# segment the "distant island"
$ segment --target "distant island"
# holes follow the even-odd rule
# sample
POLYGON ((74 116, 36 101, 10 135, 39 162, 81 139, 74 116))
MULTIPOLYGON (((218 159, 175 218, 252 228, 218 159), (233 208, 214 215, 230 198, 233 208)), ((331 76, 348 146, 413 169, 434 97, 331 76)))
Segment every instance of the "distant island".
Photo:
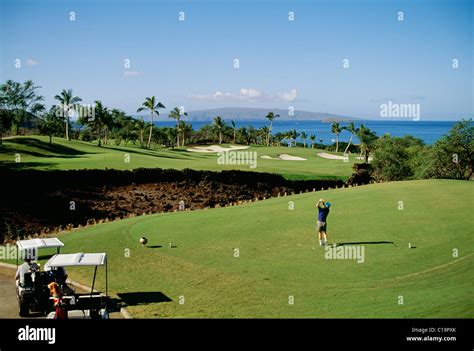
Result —
MULTIPOLYGON (((271 111, 279 115, 281 120, 290 120, 303 121, 307 120, 329 122, 344 122, 362 120, 361 118, 340 115, 320 112, 314 112, 295 110, 290 114, 288 109, 260 108, 223 107, 225 108, 210 109, 193 111, 188 111, 188 116, 185 118, 190 121, 212 121, 216 116, 220 116, 227 120, 243 121, 250 120, 265 120, 265 116, 271 111)), ((160 115, 158 120, 168 120, 168 115, 166 114, 160 115)))

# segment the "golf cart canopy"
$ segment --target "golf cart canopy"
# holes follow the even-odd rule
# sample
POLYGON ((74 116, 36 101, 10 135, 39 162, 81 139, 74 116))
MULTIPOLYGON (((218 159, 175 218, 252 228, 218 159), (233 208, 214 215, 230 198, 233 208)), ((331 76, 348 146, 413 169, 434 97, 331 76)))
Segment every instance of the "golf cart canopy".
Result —
POLYGON ((98 317, 100 312, 102 309, 107 311, 108 289, 107 257, 106 253, 73 253, 71 254, 56 254, 47 261, 45 265, 45 270, 49 270, 53 267, 53 270, 60 269, 64 267, 74 267, 94 266, 94 274, 91 287, 89 293, 83 294, 74 293, 74 302, 71 301, 68 307, 69 310, 77 310, 88 311, 98 317), (97 271, 99 266, 105 266, 105 295, 95 290, 94 289, 97 271))
POLYGON ((59 248, 64 246, 64 244, 57 238, 35 238, 37 239, 23 240, 17 240, 16 244, 19 250, 29 250, 33 249, 52 248, 59 248))
POLYGON ((73 254, 57 254, 50 258, 45 265, 45 267, 56 267, 79 266, 102 266, 106 264, 107 258, 106 253, 75 253, 73 254))

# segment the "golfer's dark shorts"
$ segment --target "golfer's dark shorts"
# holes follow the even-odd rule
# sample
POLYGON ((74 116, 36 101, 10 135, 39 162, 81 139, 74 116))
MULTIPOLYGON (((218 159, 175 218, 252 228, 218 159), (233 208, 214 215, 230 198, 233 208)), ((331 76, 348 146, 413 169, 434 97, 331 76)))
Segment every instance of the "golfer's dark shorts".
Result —
POLYGON ((326 232, 327 224, 326 222, 317 221, 317 231, 320 232, 326 232))

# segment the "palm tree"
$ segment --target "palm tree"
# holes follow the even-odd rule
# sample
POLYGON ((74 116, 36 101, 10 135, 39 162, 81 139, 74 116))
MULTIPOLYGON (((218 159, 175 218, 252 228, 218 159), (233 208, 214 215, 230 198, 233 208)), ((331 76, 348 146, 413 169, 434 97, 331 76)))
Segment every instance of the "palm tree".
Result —
POLYGON ((110 131, 110 137, 114 139, 116 145, 119 147, 123 138, 126 133, 126 123, 128 116, 126 116, 125 112, 115 108, 110 111, 108 122, 107 120, 106 138, 108 138, 108 134, 110 131))
POLYGON ((250 145, 251 141, 251 138, 250 133, 249 133, 247 128, 245 127, 240 127, 238 131, 240 140, 245 142, 248 145, 250 145))
POLYGON ((97 134, 98 143, 98 147, 101 147, 101 135, 103 130, 105 129, 109 119, 109 112, 107 108, 103 106, 102 102, 97 100, 95 102, 94 115, 94 119, 89 119, 87 123, 93 132, 94 130, 97 134))
POLYGON ((249 125, 247 129, 248 136, 247 143, 249 146, 252 142, 256 144, 257 142, 256 143, 257 130, 251 125, 249 125))
POLYGON ((66 133, 65 134, 67 140, 70 141, 69 134, 69 115, 70 111, 83 99, 73 95, 72 89, 63 89, 60 94, 56 95, 54 98, 60 102, 61 113, 65 120, 66 133))
POLYGON ((310 137, 310 139, 312 143, 312 149, 314 149, 314 146, 316 138, 315 134, 311 134, 310 137))
POLYGON ((354 122, 351 122, 344 128, 351 133, 350 139, 348 144, 344 152, 344 154, 346 154, 352 142, 352 141, 354 134, 356 134, 358 130, 355 126, 354 122))
POLYGON ((360 141, 361 156, 364 155, 365 164, 366 163, 368 163, 370 154, 374 148, 377 137, 375 133, 368 128, 361 124, 361 125, 357 132, 357 135, 360 141))
POLYGON ((231 124, 233 131, 233 144, 237 143, 236 142, 237 128, 235 123, 234 120, 231 120, 231 124))
POLYGON ((269 144, 269 138, 268 140, 270 133, 270 128, 266 126, 262 126, 258 131, 261 138, 262 144, 262 146, 265 142, 268 147, 269 144))
POLYGON ((308 134, 306 132, 302 132, 301 135, 301 139, 302 137, 304 145, 303 147, 306 148, 306 141, 308 137, 308 134))
POLYGON ((183 137, 182 142, 183 140, 182 146, 185 146, 186 142, 192 137, 193 127, 192 129, 192 124, 185 123, 184 121, 181 122, 184 122, 183 133, 183 137))
POLYGON ((264 117, 267 118, 270 122, 270 124, 268 128, 268 133, 266 142, 267 146, 269 146, 270 140, 270 135, 272 130, 272 126, 273 120, 280 116, 277 114, 272 113, 274 112, 270 112, 264 117))
POLYGON ((286 131, 281 134, 283 134, 283 138, 288 141, 288 147, 291 147, 292 145, 292 136, 291 129, 290 131, 286 131))
POLYGON ((336 154, 338 151, 338 144, 339 140, 338 139, 339 135, 342 131, 343 129, 339 124, 339 123, 334 121, 331 126, 331 132, 336 135, 336 154))
MULTIPOLYGON (((180 120, 181 116, 186 116, 188 115, 186 112, 182 113, 182 109, 178 108, 180 107, 176 107, 171 110, 168 116, 170 118, 172 118, 176 120, 177 136, 177 147, 180 147, 180 132, 178 131, 178 127, 180 123, 180 120)), ((183 139, 184 141, 184 136, 183 139)))
POLYGON ((176 127, 177 141, 177 147, 181 146, 180 145, 180 135, 182 135, 182 144, 184 147, 184 143, 185 135, 184 135, 186 128, 186 122, 181 120, 180 120, 177 125, 176 127))
POLYGON ((142 106, 137 109, 137 113, 138 113, 145 110, 149 110, 151 114, 151 125, 152 127, 150 129, 149 136, 147 144, 147 148, 151 147, 150 146, 152 134, 153 126, 153 119, 155 112, 158 116, 159 114, 159 110, 157 109, 163 109, 166 107, 160 102, 156 102, 155 96, 151 96, 153 97, 146 97, 146 99, 143 103, 142 106))
POLYGON ((285 138, 285 134, 280 132, 277 132, 273 137, 274 140, 278 142, 278 145, 281 145, 282 142, 285 138))
POLYGON ((109 135, 114 128, 116 123, 115 116, 112 112, 113 111, 108 111, 106 108, 106 112, 103 116, 104 137, 104 145, 108 145, 110 141, 109 139, 109 135))
POLYGON ((143 149, 144 145, 144 134, 147 127, 147 126, 142 117, 140 120, 135 120, 135 125, 133 129, 137 130, 139 135, 140 143, 140 145, 143 149))
POLYGON ((216 116, 213 121, 215 131, 218 132, 219 138, 219 144, 221 144, 223 139, 223 131, 224 131, 226 126, 224 121, 221 116, 216 116))
POLYGON ((301 134, 297 132, 296 129, 291 129, 289 132, 290 141, 290 145, 292 145, 294 141, 294 146, 296 146, 296 140, 300 135, 301 134))
POLYGON ((170 146, 171 146, 172 150, 174 150, 174 141, 177 137, 177 132, 176 128, 167 128, 165 131, 165 136, 167 141, 167 145, 170 146))

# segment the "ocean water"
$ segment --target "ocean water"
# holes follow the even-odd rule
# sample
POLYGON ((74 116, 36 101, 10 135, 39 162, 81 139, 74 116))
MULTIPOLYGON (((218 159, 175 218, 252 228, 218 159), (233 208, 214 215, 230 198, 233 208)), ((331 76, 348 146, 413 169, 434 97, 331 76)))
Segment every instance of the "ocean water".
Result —
MULTIPOLYGON (((367 127, 376 132, 379 137, 386 133, 399 137, 406 135, 411 135, 421 139, 427 144, 432 144, 443 135, 448 133, 451 128, 456 122, 454 121, 408 121, 360 121, 355 122, 357 128, 362 123, 367 127)), ((299 132, 306 131, 308 135, 315 134, 317 143, 331 144, 336 136, 331 133, 331 123, 319 121, 295 121, 277 120, 273 122, 272 133, 287 131, 291 129, 295 129, 299 132)), ((269 125, 268 121, 256 120, 254 121, 235 121, 238 128, 251 125, 256 128, 269 125)), ((191 121, 194 130, 200 129, 203 126, 212 122, 208 121, 191 121)), ((175 127, 175 122, 171 120, 167 121, 159 121, 155 123, 158 126, 175 127)), ((349 141, 350 133, 344 130, 339 137, 339 141, 349 141)), ((353 142, 358 143, 358 140, 354 135, 353 142)), ((348 123, 340 123, 343 126, 348 123)))

